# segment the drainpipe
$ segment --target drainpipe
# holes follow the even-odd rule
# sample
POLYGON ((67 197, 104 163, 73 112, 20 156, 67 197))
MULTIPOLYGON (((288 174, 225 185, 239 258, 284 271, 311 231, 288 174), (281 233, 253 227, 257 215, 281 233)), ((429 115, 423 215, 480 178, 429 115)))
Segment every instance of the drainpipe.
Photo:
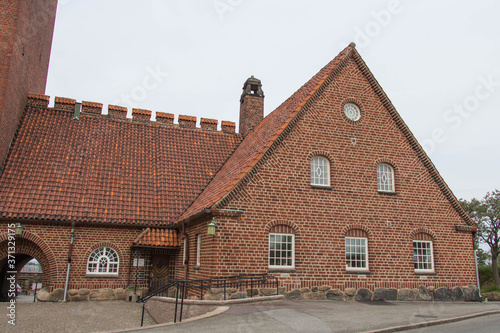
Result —
POLYGON ((183 264, 185 267, 185 279, 188 279, 189 264, 189 237, 185 229, 185 223, 182 223, 182 232, 186 239, 186 249, 185 247, 186 254, 186 258, 184 263, 183 264))
POLYGON ((66 302, 69 277, 71 263, 72 251, 75 233, 75 222, 72 222, 71 227, 71 237, 69 249, 68 254, 68 262, 66 278, 65 285, 64 293, 64 297, 63 302, 66 302))
POLYGON ((478 290, 479 296, 482 302, 482 297, 480 289, 480 283, 478 271, 478 267, 477 252, 475 238, 476 238, 476 234, 474 232, 473 239, 473 249, 475 266, 476 278, 476 282, 478 290))

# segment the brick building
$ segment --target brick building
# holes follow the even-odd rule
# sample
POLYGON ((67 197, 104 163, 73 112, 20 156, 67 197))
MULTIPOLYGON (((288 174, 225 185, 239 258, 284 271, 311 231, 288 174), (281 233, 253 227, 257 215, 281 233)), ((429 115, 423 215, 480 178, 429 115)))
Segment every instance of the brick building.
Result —
POLYGON ((218 120, 201 118, 199 128, 195 117, 180 115, 176 124, 172 114, 157 112, 156 121, 150 121, 151 110, 132 109, 132 119, 126 118, 127 109, 110 104, 107 115, 102 113, 102 104, 56 97, 54 107, 48 108, 49 97, 38 93, 29 93, 23 116, 0 177, 0 268, 7 273, 8 227, 18 226, 22 234, 16 237, 16 265, 18 270, 33 257, 40 262, 43 272, 43 284, 51 290, 68 288, 70 300, 89 299, 88 289, 115 288, 115 296, 136 281, 141 286, 166 277, 206 278, 244 273, 269 273, 275 275, 288 293, 301 288, 332 290, 342 297, 361 292, 367 299, 386 291, 393 297, 412 299, 420 297, 413 290, 443 290, 457 299, 473 299, 475 280, 473 249, 474 225, 397 112, 356 50, 352 43, 275 110, 264 118, 263 111, 264 95, 260 81, 252 76, 244 83, 241 99, 239 133, 235 133, 235 123, 223 121, 218 131, 218 120), (207 225, 216 224, 215 235, 207 235, 207 225))

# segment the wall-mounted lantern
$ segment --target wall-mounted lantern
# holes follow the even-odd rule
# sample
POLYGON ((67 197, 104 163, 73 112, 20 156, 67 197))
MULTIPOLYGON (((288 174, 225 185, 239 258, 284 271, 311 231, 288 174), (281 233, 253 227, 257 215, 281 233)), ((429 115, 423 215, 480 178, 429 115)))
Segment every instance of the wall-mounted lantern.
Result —
POLYGON ((19 223, 18 223, 15 228, 15 235, 18 236, 22 236, 23 230, 23 226, 19 223))
POLYGON ((214 217, 208 225, 207 235, 215 236, 216 232, 217 221, 214 217))

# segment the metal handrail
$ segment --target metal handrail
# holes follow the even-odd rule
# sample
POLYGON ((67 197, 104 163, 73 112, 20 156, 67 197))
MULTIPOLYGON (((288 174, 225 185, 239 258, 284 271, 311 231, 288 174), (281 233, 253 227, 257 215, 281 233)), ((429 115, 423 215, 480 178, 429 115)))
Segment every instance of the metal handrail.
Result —
MULTIPOLYGON (((223 288, 224 300, 227 300, 227 288, 238 288, 241 292, 250 290, 250 298, 254 296, 254 288, 265 286, 271 286, 276 289, 276 295, 280 294, 278 280, 275 276, 265 273, 261 274, 243 274, 225 277, 218 277, 207 279, 167 279, 167 283, 147 293, 136 302, 143 303, 141 326, 143 325, 145 303, 151 298, 166 293, 168 296, 168 290, 175 286, 176 290, 175 299, 174 324, 177 320, 179 298, 181 300, 180 309, 179 322, 182 321, 183 306, 184 300, 188 294, 189 289, 200 289, 200 299, 203 300, 203 291, 209 288, 223 288)), ((154 285, 151 283, 150 288, 154 285)))

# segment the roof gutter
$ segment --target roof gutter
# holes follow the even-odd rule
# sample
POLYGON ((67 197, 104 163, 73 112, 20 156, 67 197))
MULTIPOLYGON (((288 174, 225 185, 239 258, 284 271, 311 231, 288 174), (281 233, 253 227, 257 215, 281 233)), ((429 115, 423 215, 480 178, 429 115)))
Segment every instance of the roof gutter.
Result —
POLYGON ((92 225, 122 227, 134 227, 138 228, 151 227, 166 229, 171 229, 176 228, 174 224, 170 223, 167 225, 160 225, 144 224, 125 222, 101 222, 97 221, 75 220, 73 221, 61 219, 62 220, 47 219, 31 218, 33 219, 26 218, 4 217, 0 217, 0 220, 10 221, 14 222, 25 223, 39 224, 40 223, 48 223, 70 225, 73 223, 81 225, 92 225))

